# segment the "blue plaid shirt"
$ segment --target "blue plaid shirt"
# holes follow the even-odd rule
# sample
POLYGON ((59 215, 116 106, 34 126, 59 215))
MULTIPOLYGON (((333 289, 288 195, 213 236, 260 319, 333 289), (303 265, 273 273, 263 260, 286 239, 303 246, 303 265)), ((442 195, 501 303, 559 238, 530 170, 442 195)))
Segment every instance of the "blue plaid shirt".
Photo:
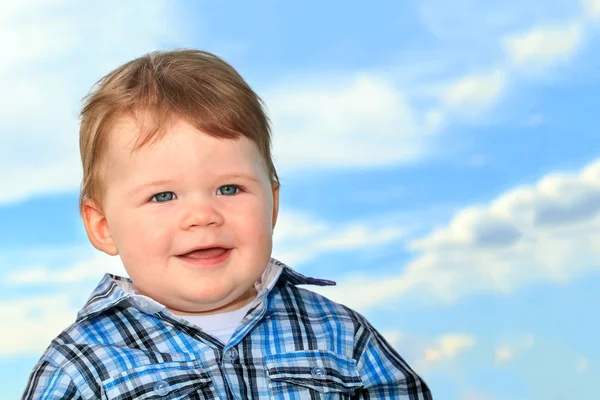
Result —
POLYGON ((136 295, 131 280, 107 274, 79 313, 75 322, 51 342, 31 374, 22 399, 346 399, 397 399, 428 400, 432 398, 427 385, 373 327, 360 314, 310 291, 296 287, 300 284, 334 285, 334 282, 306 277, 272 259, 257 287, 258 295, 242 322, 226 345, 183 319, 166 310, 164 306, 146 297, 136 295))

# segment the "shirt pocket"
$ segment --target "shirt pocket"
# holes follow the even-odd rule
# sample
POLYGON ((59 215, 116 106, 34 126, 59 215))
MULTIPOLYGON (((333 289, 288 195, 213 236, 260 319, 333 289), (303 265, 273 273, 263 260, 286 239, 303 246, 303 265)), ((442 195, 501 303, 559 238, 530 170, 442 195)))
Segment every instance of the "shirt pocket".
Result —
POLYGON ((305 350, 268 356, 265 360, 267 372, 269 379, 269 390, 271 398, 282 399, 349 399, 354 392, 363 387, 357 367, 356 361, 345 356, 330 351, 320 350, 305 350))
POLYGON ((158 400, 191 398, 206 399, 217 399, 216 394, 213 389, 209 374, 203 370, 199 361, 191 362, 169 362, 143 365, 119 373, 102 382, 103 388, 103 399, 118 400, 128 400, 132 399, 147 400, 154 399, 158 400))

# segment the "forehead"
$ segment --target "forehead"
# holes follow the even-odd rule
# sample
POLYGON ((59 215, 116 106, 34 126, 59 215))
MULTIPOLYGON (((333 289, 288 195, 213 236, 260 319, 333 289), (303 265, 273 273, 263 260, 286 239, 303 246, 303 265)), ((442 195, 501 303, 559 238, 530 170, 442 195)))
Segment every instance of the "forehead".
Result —
POLYGON ((191 172, 190 169, 201 170, 206 173, 215 169, 224 171, 235 172, 239 170, 258 173, 264 170, 261 156, 255 144, 244 136, 234 139, 219 138, 207 134, 197 129, 183 120, 174 121, 166 126, 163 135, 155 140, 150 140, 141 147, 136 148, 144 127, 135 119, 128 117, 117 121, 109 135, 107 150, 108 169, 112 170, 125 168, 133 170, 140 169, 157 172, 165 170, 181 170, 181 172, 191 172))

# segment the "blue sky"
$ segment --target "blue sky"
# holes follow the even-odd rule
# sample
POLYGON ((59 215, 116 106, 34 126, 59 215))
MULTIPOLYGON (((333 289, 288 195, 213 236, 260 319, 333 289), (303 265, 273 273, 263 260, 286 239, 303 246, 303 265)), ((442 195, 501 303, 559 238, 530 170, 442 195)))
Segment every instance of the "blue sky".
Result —
POLYGON ((541 6, 539 2, 429 1, 322 2, 220 1, 87 2, 34 0, 0 6, 0 21, 3 53, 0 69, 0 182, 5 189, 0 195, 0 308, 5 327, 0 334, 0 380, 5 398, 18 398, 31 368, 51 338, 70 323, 104 272, 124 273, 118 260, 98 253, 88 243, 76 209, 80 177, 77 117, 80 99, 101 76, 124 61, 156 49, 194 47, 214 52, 235 66, 265 100, 273 123, 276 161, 282 181, 282 209, 276 232, 274 255, 303 273, 338 281, 338 286, 320 292, 365 314, 431 386, 436 400, 600 399, 600 349, 596 340, 600 325, 596 316, 600 295, 600 123, 594 110, 600 99, 600 1, 548 0, 541 6))

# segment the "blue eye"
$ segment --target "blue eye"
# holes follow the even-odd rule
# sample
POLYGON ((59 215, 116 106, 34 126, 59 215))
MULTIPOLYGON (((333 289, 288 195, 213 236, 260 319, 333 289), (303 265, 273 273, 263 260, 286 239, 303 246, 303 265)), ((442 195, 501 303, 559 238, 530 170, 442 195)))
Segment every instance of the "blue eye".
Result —
POLYGON ((175 198, 175 194, 172 192, 161 192, 152 196, 151 201, 156 202, 165 202, 173 200, 175 198))
POLYGON ((239 193, 240 189, 241 189, 240 186, 236 185, 223 185, 225 186, 221 186, 218 190, 218 194, 224 195, 227 196, 232 196, 239 193))

